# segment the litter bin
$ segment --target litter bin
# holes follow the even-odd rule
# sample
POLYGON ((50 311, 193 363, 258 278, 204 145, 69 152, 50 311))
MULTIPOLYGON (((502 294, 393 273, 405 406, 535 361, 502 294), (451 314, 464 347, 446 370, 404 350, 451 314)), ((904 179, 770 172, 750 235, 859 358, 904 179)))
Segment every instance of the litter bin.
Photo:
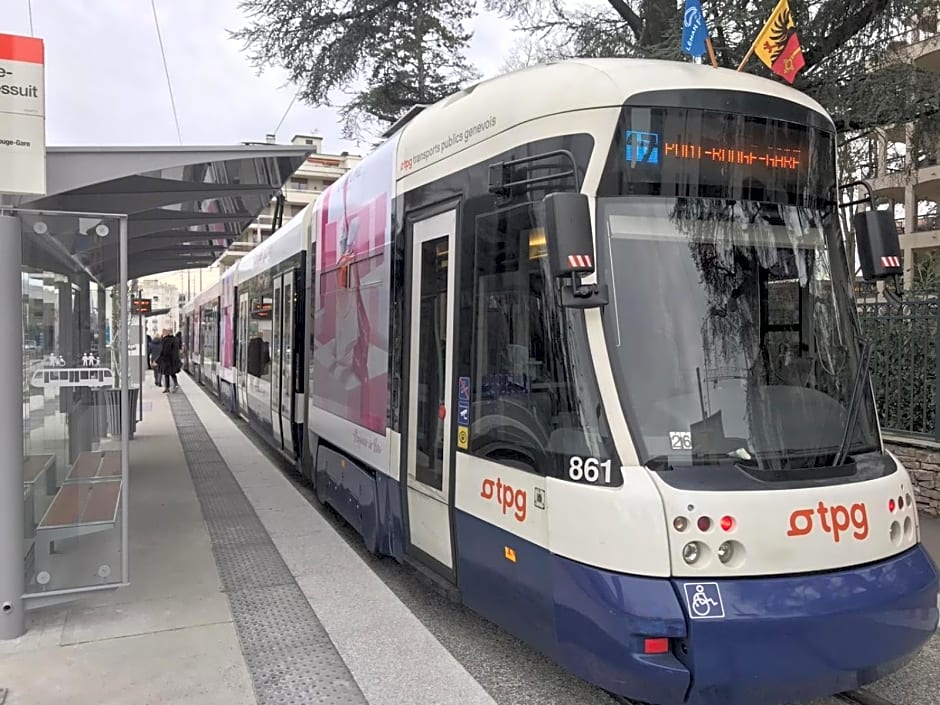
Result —
MULTIPOLYGON (((105 406, 107 410, 108 436, 120 436, 121 430, 121 389, 99 389, 99 394, 103 395, 105 406)), ((129 440, 133 439, 136 431, 137 411, 137 404, 139 388, 129 388, 128 393, 130 412, 130 419, 129 440)))

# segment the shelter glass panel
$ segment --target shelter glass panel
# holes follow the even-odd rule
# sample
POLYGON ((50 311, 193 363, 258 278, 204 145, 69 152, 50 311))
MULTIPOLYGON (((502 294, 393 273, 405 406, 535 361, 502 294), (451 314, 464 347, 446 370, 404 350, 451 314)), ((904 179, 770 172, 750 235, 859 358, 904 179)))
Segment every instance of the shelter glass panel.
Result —
POLYGON ((136 417, 138 387, 147 359, 146 347, 138 344, 137 330, 129 334, 130 304, 126 282, 100 281, 91 274, 102 261, 121 261, 121 219, 110 216, 19 211, 22 249, 21 287, 23 362, 23 433, 24 560, 27 597, 120 584, 126 580, 126 464, 124 457, 136 417), (125 426, 121 405, 129 406, 125 426), (121 344, 122 332, 134 345, 121 344))

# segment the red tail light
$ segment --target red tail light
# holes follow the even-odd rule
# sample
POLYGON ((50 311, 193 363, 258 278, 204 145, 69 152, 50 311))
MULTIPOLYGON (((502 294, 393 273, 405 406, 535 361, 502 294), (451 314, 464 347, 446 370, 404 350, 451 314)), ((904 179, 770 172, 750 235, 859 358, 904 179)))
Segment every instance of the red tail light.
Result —
POLYGON ((649 654, 663 654, 669 652, 669 638, 645 638, 644 653, 649 654))
POLYGON ((722 530, 726 532, 730 532, 734 528, 736 523, 734 518, 728 515, 724 515, 720 520, 720 526, 722 530))
POLYGON ((896 505, 895 500, 891 498, 888 503, 889 512, 891 512, 891 513, 895 512, 896 505))

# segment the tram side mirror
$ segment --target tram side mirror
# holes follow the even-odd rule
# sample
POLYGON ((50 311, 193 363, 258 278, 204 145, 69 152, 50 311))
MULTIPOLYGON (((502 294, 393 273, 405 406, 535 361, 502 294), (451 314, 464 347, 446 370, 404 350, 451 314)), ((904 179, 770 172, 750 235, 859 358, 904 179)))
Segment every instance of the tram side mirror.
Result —
POLYGON ((585 285, 580 282, 580 276, 595 272, 593 231, 588 199, 585 194, 568 192, 551 193, 544 198, 546 246, 551 274, 557 279, 570 279, 570 283, 561 283, 562 306, 577 308, 593 308, 608 304, 607 287, 594 284, 585 285))
POLYGON ((871 210, 858 213, 853 217, 853 223, 859 260, 861 265, 864 281, 870 282, 892 278, 904 272, 901 263, 901 251, 897 226, 892 212, 887 210, 871 210))

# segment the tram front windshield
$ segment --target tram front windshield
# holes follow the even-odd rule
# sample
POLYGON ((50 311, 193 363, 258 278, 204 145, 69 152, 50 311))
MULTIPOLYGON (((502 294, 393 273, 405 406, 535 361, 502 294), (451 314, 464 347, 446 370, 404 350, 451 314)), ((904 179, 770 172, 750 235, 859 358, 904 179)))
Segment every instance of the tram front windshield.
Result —
MULTIPOLYGON (((645 463, 712 463, 727 459, 768 469, 819 468, 830 465, 842 445, 861 356, 834 197, 833 135, 801 125, 697 110, 627 109, 614 149, 597 207, 601 272, 610 285, 611 303, 602 314, 621 399, 645 463)), ((853 454, 878 448, 873 402, 866 380, 859 384, 860 412, 848 445, 853 454)))

